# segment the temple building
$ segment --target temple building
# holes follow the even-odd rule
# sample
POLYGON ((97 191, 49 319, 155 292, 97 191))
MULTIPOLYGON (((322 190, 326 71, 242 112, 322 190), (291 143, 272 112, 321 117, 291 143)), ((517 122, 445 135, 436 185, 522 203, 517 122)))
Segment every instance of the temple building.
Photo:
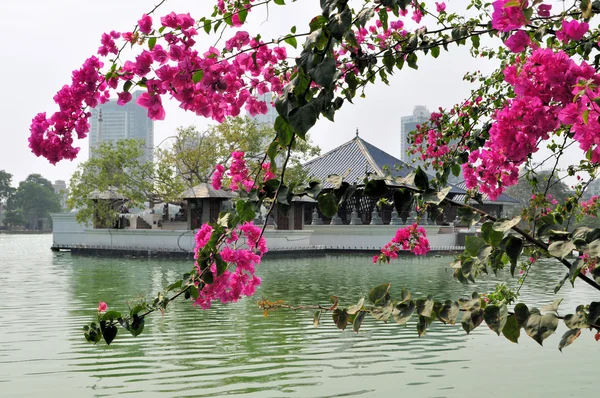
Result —
MULTIPOLYGON (((404 224, 411 215, 409 209, 402 214, 394 214, 393 206, 383 205, 381 211, 375 207, 377 200, 361 194, 365 177, 369 175, 383 178, 387 175, 394 177, 404 177, 416 170, 404 162, 369 143, 360 137, 357 130, 356 135, 353 139, 326 153, 304 164, 309 177, 322 181, 324 190, 332 190, 332 185, 326 181, 327 177, 332 174, 344 176, 344 180, 350 184, 355 184, 359 187, 358 192, 341 205, 337 215, 330 219, 318 213, 320 219, 326 224, 379 224, 390 224, 394 217, 401 219, 404 224)), ((483 206, 474 202, 470 204, 494 215, 501 215, 505 206, 517 205, 518 201, 506 195, 501 195, 496 202, 485 197, 483 206)), ((447 224, 456 220, 456 210, 453 206, 443 205, 443 216, 433 220, 426 220, 430 224, 447 224)), ((447 197, 459 202, 463 202, 467 193, 463 183, 456 185, 450 185, 451 189, 447 197)), ((305 206, 305 224, 310 224, 317 204, 305 206)), ((392 181, 386 181, 389 189, 386 198, 392 203, 394 190, 401 187, 392 181)))

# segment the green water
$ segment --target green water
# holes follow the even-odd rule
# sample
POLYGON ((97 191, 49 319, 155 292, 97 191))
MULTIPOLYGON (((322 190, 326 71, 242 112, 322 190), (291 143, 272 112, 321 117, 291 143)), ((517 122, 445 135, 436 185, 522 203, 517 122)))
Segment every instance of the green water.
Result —
MULTIPOLYGON (((124 309, 132 295, 154 293, 191 267, 189 262, 180 261, 90 258, 50 252, 51 235, 0 235, 0 397, 93 397, 112 396, 151 397, 218 396, 279 397, 401 396, 418 397, 566 397, 595 392, 599 347, 588 330, 562 354, 556 349, 565 325, 541 347, 525 335, 517 346, 496 335, 483 325, 468 336, 459 327, 434 324, 424 338, 417 338, 414 321, 407 328, 366 319, 360 333, 340 332, 325 315, 320 329, 312 327, 312 313, 276 312, 265 318, 255 303, 260 296, 303 304, 326 303, 330 294, 337 294, 344 300, 357 299, 378 283, 391 282, 393 291, 408 286, 415 296, 431 293, 438 299, 457 298, 466 290, 450 276, 449 257, 406 258, 389 265, 373 265, 368 257, 335 256, 311 258, 265 260, 258 271, 264 282, 256 296, 231 305, 217 305, 205 312, 183 302, 175 303, 167 314, 148 317, 144 333, 136 338, 121 333, 110 348, 103 344, 93 346, 85 341, 80 328, 95 317, 97 303, 102 300, 115 309, 124 309)), ((554 298, 542 295, 551 290, 564 271, 550 263, 540 263, 523 292, 525 303, 547 304, 554 298)), ((577 291, 566 285, 559 294, 564 298, 563 311, 572 310, 576 304, 599 299, 597 293, 580 284, 577 291)), ((476 287, 482 291, 496 281, 490 280, 476 287)), ((501 279, 515 282, 504 274, 501 279)))

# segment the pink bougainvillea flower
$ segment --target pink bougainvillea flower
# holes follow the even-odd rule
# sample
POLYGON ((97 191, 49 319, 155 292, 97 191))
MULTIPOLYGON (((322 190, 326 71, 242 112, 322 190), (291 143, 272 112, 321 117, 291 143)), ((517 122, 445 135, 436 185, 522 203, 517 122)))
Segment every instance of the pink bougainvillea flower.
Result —
POLYGON ((552 7, 552 5, 546 4, 540 4, 538 8, 538 15, 541 17, 549 17, 550 15, 550 11, 552 7))
POLYGON ((141 33, 148 34, 152 31, 152 18, 148 15, 144 14, 140 20, 138 22, 138 26, 141 33))
POLYGON ((556 37, 565 43, 567 43, 571 40, 580 41, 589 29, 589 25, 586 21, 581 23, 576 20, 572 20, 568 22, 562 20, 562 29, 556 32, 556 37))
POLYGON ((529 35, 523 30, 518 30, 507 39, 504 43, 512 52, 517 53, 522 52, 528 47, 531 42, 529 35))
POLYGON ((108 307, 106 303, 104 302, 99 302, 98 307, 98 311, 100 312, 104 312, 106 311, 108 307))
POLYGON ((441 3, 435 2, 436 6, 436 10, 438 13, 442 13, 445 12, 446 8, 446 4, 443 2, 441 2, 441 3))
POLYGON ((498 0, 493 3, 494 10, 492 16, 492 27, 497 30, 505 32, 508 32, 519 28, 526 24, 527 20, 523 12, 523 8, 527 6, 527 1, 525 0, 514 6, 507 6, 510 0, 498 0))

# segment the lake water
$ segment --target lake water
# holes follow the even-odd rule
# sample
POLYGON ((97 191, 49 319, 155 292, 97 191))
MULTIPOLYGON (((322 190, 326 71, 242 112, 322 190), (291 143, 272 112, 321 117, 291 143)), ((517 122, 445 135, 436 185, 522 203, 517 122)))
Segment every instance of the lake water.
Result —
MULTIPOLYGON (((124 310, 131 296, 153 294, 191 268, 191 262, 179 261, 77 257, 65 252, 52 253, 50 235, 0 235, 0 397, 102 397, 106 396, 157 397, 213 397, 217 396, 280 397, 404 396, 417 397, 569 397, 597 391, 597 371, 600 342, 596 343, 588 330, 561 354, 556 347, 566 328, 562 323, 557 333, 546 340, 543 348, 523 333, 518 345, 494 334, 483 324, 468 337, 460 327, 434 323, 424 338, 417 337, 414 319, 405 327, 377 322, 367 316, 360 332, 339 331, 326 314, 319 329, 312 326, 312 312, 279 311, 266 318, 256 304, 260 297, 300 304, 327 303, 329 295, 338 294, 344 302, 355 301, 381 282, 392 282, 392 294, 407 286, 415 297, 431 293, 438 299, 457 298, 466 293, 492 286, 498 280, 493 278, 466 289, 452 277, 448 265, 450 257, 404 258, 389 265, 373 265, 369 257, 345 256, 265 260, 258 271, 264 282, 255 297, 203 311, 185 302, 174 302, 166 314, 148 316, 144 333, 136 338, 121 332, 109 348, 103 342, 95 346, 85 341, 81 327, 94 319, 98 302, 106 301, 112 309, 124 310)), ((533 272, 521 298, 528 304, 548 304, 554 297, 547 297, 564 270, 551 263, 541 263, 533 272)), ((575 305, 600 299, 597 293, 580 283, 575 291, 569 284, 560 291, 562 314, 573 312, 575 305)), ((507 274, 499 278, 515 283, 507 274)))

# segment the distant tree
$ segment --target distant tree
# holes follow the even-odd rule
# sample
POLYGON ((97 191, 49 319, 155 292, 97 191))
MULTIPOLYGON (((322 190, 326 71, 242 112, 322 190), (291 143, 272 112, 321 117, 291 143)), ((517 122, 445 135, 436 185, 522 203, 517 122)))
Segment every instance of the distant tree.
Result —
POLYGON ((68 208, 78 208, 77 220, 82 223, 89 223, 95 214, 108 222, 116 220, 119 209, 96 200, 99 193, 110 193, 126 198, 129 207, 144 207, 145 202, 158 202, 174 200, 177 194, 183 190, 184 186, 176 177, 172 168, 142 160, 145 150, 143 142, 138 140, 128 139, 115 142, 104 142, 95 151, 95 156, 80 165, 72 177, 70 183, 70 191, 67 203, 68 208))
POLYGON ((60 198, 55 192, 50 181, 38 174, 31 174, 25 180, 20 182, 18 187, 13 195, 9 196, 7 203, 6 224, 13 226, 21 225, 31 229, 39 229, 39 219, 46 218, 50 219, 50 213, 61 211, 60 198))
MULTIPOLYGON (((191 187, 203 182, 209 182, 217 163, 224 165, 229 162, 233 151, 244 151, 246 160, 255 167, 262 161, 269 146, 276 135, 273 126, 259 123, 249 116, 227 118, 223 123, 211 126, 206 131, 200 131, 194 126, 177 128, 177 135, 167 142, 165 146, 157 151, 158 162, 164 164, 165 168, 174 167, 178 176, 187 186, 191 187)), ((300 166, 303 161, 320 154, 320 147, 313 145, 308 136, 306 141, 296 142, 288 164, 288 179, 305 179, 300 166)))
POLYGON ((7 200, 9 196, 13 194, 16 189, 11 186, 12 180, 12 174, 9 173, 3 170, 0 170, 0 204, 6 200, 7 200))
POLYGON ((506 194, 519 201, 519 205, 513 209, 514 215, 518 214, 525 208, 529 207, 532 194, 537 195, 551 195, 551 200, 555 199, 558 203, 564 203, 573 193, 563 181, 550 171, 544 171, 536 172, 529 170, 525 170, 521 175, 517 184, 506 188, 506 194))

